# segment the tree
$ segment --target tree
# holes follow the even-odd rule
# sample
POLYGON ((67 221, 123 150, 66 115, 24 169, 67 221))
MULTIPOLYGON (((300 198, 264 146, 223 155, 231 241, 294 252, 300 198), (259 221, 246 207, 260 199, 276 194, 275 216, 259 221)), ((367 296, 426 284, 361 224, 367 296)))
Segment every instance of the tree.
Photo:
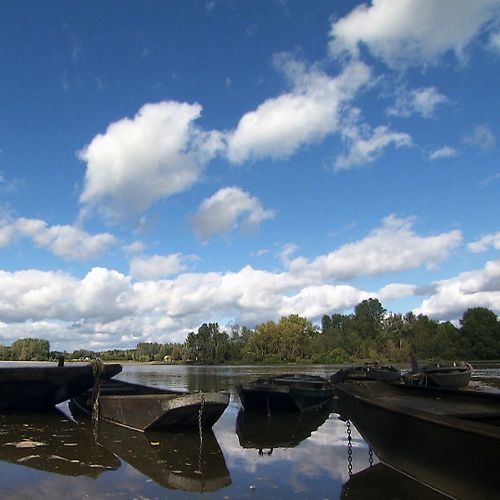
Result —
POLYGON ((487 308, 479 307, 467 309, 460 321, 461 326, 460 330, 466 351, 475 359, 498 359, 500 356, 500 324, 495 313, 487 308))

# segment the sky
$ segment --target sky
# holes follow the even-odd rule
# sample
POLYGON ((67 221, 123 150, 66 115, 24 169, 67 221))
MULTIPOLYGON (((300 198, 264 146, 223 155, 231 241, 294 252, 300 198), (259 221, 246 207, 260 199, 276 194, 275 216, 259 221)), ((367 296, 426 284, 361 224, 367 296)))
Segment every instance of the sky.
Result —
POLYGON ((350 314, 361 300, 377 298, 389 312, 424 314, 438 321, 458 321, 469 307, 486 307, 500 315, 500 97, 500 0, 374 0, 370 1, 282 0, 87 0, 22 0, 0 3, 0 345, 28 336, 49 339, 52 350, 132 348, 139 342, 181 342, 203 323, 216 322, 223 328, 254 325, 295 313, 319 325, 323 314, 350 314))

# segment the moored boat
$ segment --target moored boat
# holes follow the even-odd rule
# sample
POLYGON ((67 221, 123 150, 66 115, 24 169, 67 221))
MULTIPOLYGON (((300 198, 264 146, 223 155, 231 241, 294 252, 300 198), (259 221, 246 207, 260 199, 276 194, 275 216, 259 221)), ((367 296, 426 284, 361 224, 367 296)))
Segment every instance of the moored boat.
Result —
POLYGON ((445 389, 397 384, 388 384, 377 381, 347 381, 335 385, 339 403, 339 412, 342 419, 350 419, 375 452, 382 462, 430 487, 453 497, 483 499, 497 497, 499 489, 498 468, 500 461, 500 395, 478 391, 445 389))
POLYGON ((376 380, 388 382, 398 382, 401 378, 401 371, 397 368, 391 365, 381 365, 377 363, 367 363, 369 364, 346 367, 339 370, 330 377, 331 381, 334 385, 345 380, 376 380))
POLYGON ((320 376, 300 374, 284 374, 268 378, 262 378, 246 384, 241 384, 236 387, 242 405, 245 410, 252 409, 264 411, 269 415, 275 411, 305 411, 329 403, 334 393, 334 388, 330 381, 320 376))
POLYGON ((0 367, 0 411, 17 410, 35 410, 48 409, 77 395, 93 387, 98 378, 108 379, 118 374, 123 368, 118 364, 90 364, 86 365, 44 366, 0 367))
POLYGON ((414 359, 412 362, 412 371, 406 374, 403 378, 406 384, 417 385, 426 385, 447 388, 462 388, 467 386, 470 381, 472 373, 472 366, 466 362, 436 363, 425 365, 420 368, 414 359))
MULTIPOLYGON (((199 392, 188 393, 141 385, 113 379, 103 381, 100 385, 97 405, 100 419, 140 431, 175 427, 198 428, 200 424, 204 428, 212 427, 225 410, 229 403, 229 393, 223 392, 213 392, 209 393, 199 392)), ((71 401, 72 409, 88 414, 92 413, 94 406, 91 390, 74 397, 71 401)))

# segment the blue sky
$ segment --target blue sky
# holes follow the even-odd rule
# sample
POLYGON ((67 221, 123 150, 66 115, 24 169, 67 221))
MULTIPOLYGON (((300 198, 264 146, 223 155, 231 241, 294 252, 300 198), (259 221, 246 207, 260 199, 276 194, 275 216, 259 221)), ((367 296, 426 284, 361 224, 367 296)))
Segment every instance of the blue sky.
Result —
POLYGON ((484 306, 500 314, 500 166, 499 162, 500 0, 375 0, 371 2, 281 1, 21 1, 0 4, 0 344, 26 336, 48 338, 53 349, 131 347, 142 341, 180 341, 206 321, 250 326, 296 312, 317 323, 323 314, 348 313, 362 300, 376 296, 390 312, 416 311, 438 320, 458 320, 468 307, 484 306))

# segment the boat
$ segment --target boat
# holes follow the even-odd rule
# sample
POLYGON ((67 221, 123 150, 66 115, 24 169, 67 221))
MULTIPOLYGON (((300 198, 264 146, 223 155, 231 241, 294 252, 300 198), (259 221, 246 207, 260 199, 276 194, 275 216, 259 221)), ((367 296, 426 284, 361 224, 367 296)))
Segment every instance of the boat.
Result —
POLYGON ((64 476, 97 478, 104 472, 118 469, 121 464, 119 459, 110 451, 98 444, 93 437, 91 426, 80 425, 57 408, 41 413, 32 412, 23 414, 21 419, 19 413, 8 413, 0 414, 0 461, 11 463, 36 470, 57 474, 64 476))
POLYGON ((498 477, 498 465, 500 461, 500 393, 492 393, 462 389, 448 389, 400 384, 389 384, 378 381, 361 381, 347 380, 335 386, 341 420, 349 419, 368 443, 381 461, 387 465, 442 493, 453 497, 478 499, 497 498, 500 485, 498 477))
MULTIPOLYGON (((209 428, 213 426, 225 410, 229 403, 229 392, 182 392, 136 384, 114 379, 101 381, 97 403, 99 419, 141 431, 173 427, 198 428, 201 423, 201 428, 209 428)), ((95 406, 91 390, 73 397, 71 401, 72 409, 91 415, 95 406)))
POLYGON ((470 381, 472 372, 472 366, 468 363, 463 361, 447 363, 434 363, 419 367, 414 358, 412 361, 412 370, 403 377, 405 383, 412 385, 427 385, 448 388, 460 388, 467 387, 470 381))
POLYGON ((364 365, 352 366, 340 369, 329 378, 334 385, 347 379, 352 380, 378 380, 388 382, 395 382, 401 380, 401 370, 391 365, 381 365, 377 363, 368 363, 364 365))
POLYGON ((284 448, 291 448, 296 446, 306 439, 326 421, 332 410, 332 404, 325 404, 310 411, 302 412, 281 412, 268 416, 264 412, 240 409, 236 421, 236 430, 241 448, 258 450, 259 455, 271 455, 275 449, 284 448))
POLYGON ((77 395, 93 387, 98 378, 108 379, 118 374, 122 369, 121 364, 99 364, 98 363, 83 365, 0 367, 0 411, 23 410, 35 410, 48 409, 77 395))
POLYGON ((245 410, 252 409, 264 411, 269 415, 275 411, 305 411, 329 403, 334 393, 334 388, 330 381, 320 376, 300 374, 284 374, 268 378, 261 378, 249 383, 241 384, 236 387, 242 405, 245 410))
POLYGON ((203 430, 201 441, 199 432, 192 429, 180 429, 156 431, 140 432, 106 422, 101 422, 98 431, 98 442, 103 448, 112 453, 154 482, 168 489, 201 493, 214 492, 231 484, 231 477, 222 450, 212 429, 203 430))

